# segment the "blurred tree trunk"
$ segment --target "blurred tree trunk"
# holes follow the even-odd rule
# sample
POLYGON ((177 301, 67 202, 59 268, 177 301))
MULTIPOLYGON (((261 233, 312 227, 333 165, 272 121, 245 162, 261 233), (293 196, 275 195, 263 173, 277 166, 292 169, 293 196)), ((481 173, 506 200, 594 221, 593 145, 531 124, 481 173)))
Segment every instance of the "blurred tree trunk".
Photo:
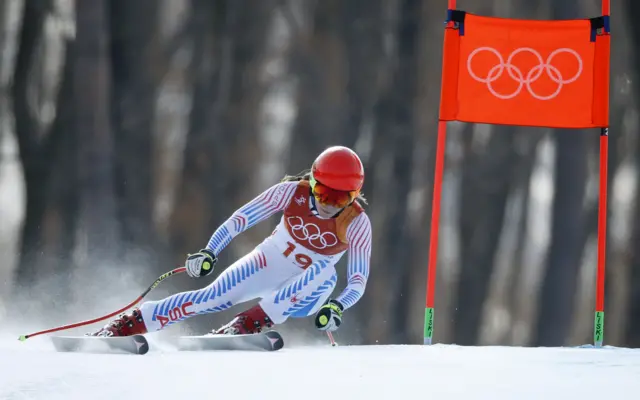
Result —
POLYGON ((586 132, 572 132, 568 130, 556 130, 555 135, 556 148, 555 161, 555 178, 551 233, 551 240, 546 269, 539 294, 538 318, 535 327, 534 346, 562 346, 570 331, 574 306, 578 275, 582 257, 581 239, 583 235, 585 213, 583 207, 587 177, 587 143, 586 132))
POLYGON ((53 288, 50 294, 59 292, 59 296, 52 296, 56 301, 63 302, 71 299, 71 274, 75 266, 73 255, 76 243, 76 231, 78 223, 78 215, 79 199, 77 158, 78 150, 78 133, 74 128, 74 115, 75 111, 73 87, 74 77, 75 44, 72 38, 66 42, 64 65, 56 102, 56 116, 51 128, 50 137, 55 138, 51 166, 51 180, 48 197, 50 204, 45 215, 45 220, 43 225, 46 235, 48 254, 46 262, 54 265, 48 282, 53 288))
POLYGON ((525 250, 528 245, 527 240, 527 233, 529 229, 529 211, 531 196, 531 179, 536 159, 537 148, 545 134, 530 131, 526 128, 521 128, 516 139, 520 144, 514 142, 514 147, 521 149, 519 164, 514 173, 514 191, 520 190, 520 213, 517 224, 515 247, 510 268, 508 281, 509 281, 505 304, 508 308, 511 319, 514 323, 510 330, 504 336, 500 342, 514 344, 518 339, 516 335, 516 323, 522 320, 523 316, 520 312, 521 296, 519 290, 521 289, 520 282, 523 271, 527 268, 525 254, 525 250))
MULTIPOLYGON (((581 241, 585 224, 584 200, 588 173, 587 167, 588 147, 587 134, 594 133, 579 130, 557 129, 554 136, 556 145, 555 156, 555 178, 551 233, 551 240, 547 264, 538 298, 538 318, 534 330, 533 345, 544 346, 556 346, 563 345, 570 332, 574 307, 578 276, 580 269, 583 249, 581 241)), ((552 3, 552 18, 574 18, 577 5, 574 0, 552 3)))
POLYGON ((111 111, 113 119, 114 152, 119 155, 115 159, 115 179, 117 202, 117 210, 122 226, 121 232, 127 263, 147 265, 150 273, 156 276, 158 271, 166 270, 167 266, 159 263, 160 259, 157 255, 161 248, 158 243, 153 221, 154 200, 153 195, 154 183, 152 154, 155 113, 155 103, 158 95, 159 73, 157 52, 158 48, 157 37, 158 29, 160 2, 153 0, 114 0, 109 3, 110 8, 111 42, 111 60, 113 83, 111 101, 111 111))
MULTIPOLYGON (((72 96, 74 45, 72 40, 66 40, 64 64, 55 101, 56 115, 52 125, 46 130, 41 128, 28 95, 33 90, 39 91, 40 87, 32 88, 33 83, 42 84, 40 80, 32 79, 33 68, 46 14, 51 11, 49 3, 33 1, 25 4, 22 24, 18 40, 18 53, 14 71, 12 92, 17 134, 26 187, 26 206, 20 250, 21 257, 16 273, 16 283, 22 289, 31 289, 26 291, 18 290, 15 295, 16 300, 27 298, 39 292, 47 291, 49 300, 44 308, 49 318, 53 318, 53 310, 64 311, 58 306, 70 298, 69 273, 72 269, 72 253, 74 248, 77 207, 76 168, 74 157, 76 150, 75 132, 72 123, 73 104, 72 96)), ((31 308, 41 312, 39 303, 30 303, 31 308)))
MULTIPOLYGON (((10 15, 9 11, 10 1, 7 1, 0 3, 0 45, 3 49, 8 46, 7 40, 10 32, 10 25, 8 15, 10 15)), ((6 64, 8 66, 8 60, 11 58, 4 52, 0 57, 0 70, 4 69, 6 64)))
POLYGON ((476 345, 479 337, 484 306, 488 294, 504 220, 507 200, 514 182, 513 172, 516 161, 513 145, 517 128, 505 126, 493 126, 486 147, 478 143, 478 132, 462 139, 466 142, 460 189, 460 273, 458 283, 456 304, 454 316, 454 343, 461 345, 476 345))
POLYGON ((75 60, 74 79, 75 127, 77 129, 79 153, 78 162, 80 201, 79 209, 81 230, 83 237, 83 262, 91 261, 92 265, 84 268, 96 269, 96 264, 118 261, 119 247, 119 229, 114 188, 114 143, 110 116, 111 76, 109 52, 109 23, 108 2, 103 0, 84 0, 77 3, 76 13, 77 17, 77 56, 75 60))
POLYGON ((397 37, 398 59, 397 67, 391 84, 376 106, 376 114, 378 118, 378 135, 388 136, 392 141, 386 150, 393 154, 391 173, 385 189, 389 192, 385 202, 390 211, 384 224, 387 237, 384 251, 377 253, 384 257, 382 261, 386 268, 394 268, 393 280, 387 282, 389 292, 393 294, 391 308, 390 330, 392 343, 407 343, 410 332, 404 329, 393 329, 407 325, 410 308, 408 304, 411 279, 411 256, 414 243, 408 223, 411 217, 408 212, 409 195, 412 189, 413 147, 417 129, 414 114, 414 107, 418 90, 418 68, 420 51, 418 47, 420 43, 420 25, 422 18, 422 2, 418 0, 403 0, 400 5, 400 18, 397 37))
MULTIPOLYGON (((607 314, 619 288, 618 282, 628 282, 623 268, 619 268, 628 258, 627 248, 619 246, 614 246, 614 231, 609 223, 606 234, 606 244, 605 249, 610 249, 605 256, 606 267, 605 278, 605 315, 609 316, 609 322, 616 325, 617 336, 622 339, 624 330, 623 325, 625 311, 621 307, 617 307, 615 311, 607 314)), ((619 172, 621 164, 624 160, 624 147, 620 145, 625 139, 624 119, 627 113, 626 106, 619 104, 613 104, 610 113, 610 132, 616 133, 609 137, 608 152, 608 196, 612 196, 611 186, 619 172)), ((593 231, 597 236, 598 230, 598 220, 597 213, 593 212, 588 218, 593 227, 593 231)), ((614 207, 608 199, 607 208, 607 220, 611 221, 614 207)), ((599 136, 593 131, 592 143, 593 141, 599 155, 599 136)), ((585 332, 585 342, 592 338, 591 332, 585 332)))
MULTIPOLYGON (((630 250, 631 256, 631 267, 629 283, 630 294, 629 297, 629 307, 624 341, 625 346, 634 347, 640 347, 640 247, 636 244, 640 243, 640 191, 637 189, 640 185, 636 184, 635 204, 633 226, 632 240, 629 242, 633 245, 630 250)), ((640 18, 640 3, 636 0, 627 0, 627 16, 630 28, 631 48, 636 49, 633 53, 633 59, 634 91, 637 99, 640 94, 640 59, 637 50, 640 46, 640 27, 637 23, 638 18, 640 18)), ((636 171, 640 170, 640 140, 636 139, 635 161, 636 171)))
POLYGON ((295 44, 292 57, 293 70, 300 78, 297 99, 298 112, 294 127, 288 166, 292 174, 308 168, 318 153, 328 146, 338 144, 354 147, 366 122, 381 94, 381 78, 384 58, 385 8, 391 2, 356 0, 350 1, 326 0, 315 4, 313 24, 309 32, 302 34, 295 44))
MULTIPOLYGON (((624 346, 635 348, 640 347, 640 249, 637 245, 640 241, 640 197, 636 188, 636 195, 634 201, 634 214, 632 239, 629 243, 636 244, 630 248, 631 258, 631 266, 629 284, 629 307, 624 338, 624 346)), ((636 140, 637 148, 636 146, 635 164, 637 169, 640 169, 640 140, 636 140)), ((640 89, 636 83, 636 93, 640 93, 640 89)), ((638 76, 639 69, 636 66, 636 75, 638 76)), ((640 6, 639 8, 632 11, 638 11, 640 16, 640 6)), ((640 39, 640 34, 638 34, 638 39, 640 39)), ((633 29, 640 29, 639 27, 633 29)))
MULTIPOLYGON (((222 2, 211 2, 199 0, 191 0, 191 14, 188 23, 193 38, 192 57, 188 74, 191 78, 192 94, 192 105, 189 117, 189 126, 184 153, 184 162, 182 175, 171 220, 171 239, 172 249, 176 255, 174 263, 184 262, 184 257, 187 253, 196 251, 206 245, 208 238, 214 228, 212 222, 212 202, 210 184, 218 178, 209 176, 212 162, 212 150, 216 145, 216 137, 209 129, 212 109, 220 94, 222 63, 228 55, 224 50, 223 37, 226 8, 222 2)), ((226 199, 224 194, 220 193, 220 200, 226 199)))
MULTIPOLYGON (((9 43, 8 39, 10 31, 10 24, 8 19, 10 2, 6 1, 1 3, 0 4, 0 48, 5 48, 9 47, 9 43)), ((3 121, 7 121, 10 117, 9 101, 10 100, 7 88, 3 79, 0 79, 0 117, 3 121)), ((6 51, 0 54, 0 73, 4 73, 4 71, 9 69, 13 62, 12 57, 8 56, 6 51)), ((4 143, 4 138, 8 130, 5 122, 0 125, 0 143, 4 143)), ((5 152, 0 151, 0 170, 4 165, 4 157, 6 156, 5 152)))
POLYGON ((52 143, 51 137, 45 136, 46 140, 42 140, 34 110, 30 107, 28 95, 30 87, 30 79, 39 41, 42 35, 44 20, 51 6, 50 2, 40 1, 34 1, 25 3, 18 41, 18 50, 13 77, 12 94, 15 119, 15 128, 25 180, 26 191, 25 218, 23 224, 22 239, 20 249, 20 261, 17 273, 17 284, 28 286, 37 280, 38 273, 42 273, 43 269, 38 258, 39 248, 42 244, 42 232, 40 228, 43 220, 47 201, 46 195, 50 169, 50 159, 52 143))
POLYGON ((381 87, 382 69, 384 65, 384 40, 386 32, 385 9, 391 2, 382 0, 350 0, 343 3, 344 10, 341 14, 343 17, 341 23, 344 28, 344 39, 347 62, 346 90, 347 98, 344 105, 344 118, 342 126, 338 132, 338 139, 341 144, 352 148, 358 139, 369 114, 371 114, 381 94, 381 87))
POLYGON ((289 173, 297 173, 310 167, 317 154, 327 146, 342 143, 340 136, 345 119, 345 91, 347 70, 343 40, 344 36, 344 24, 340 17, 344 15, 344 7, 348 3, 340 0, 323 0, 315 3, 312 26, 309 32, 303 32, 294 45, 292 60, 292 69, 299 78, 297 97, 297 116, 293 127, 288 166, 289 173))

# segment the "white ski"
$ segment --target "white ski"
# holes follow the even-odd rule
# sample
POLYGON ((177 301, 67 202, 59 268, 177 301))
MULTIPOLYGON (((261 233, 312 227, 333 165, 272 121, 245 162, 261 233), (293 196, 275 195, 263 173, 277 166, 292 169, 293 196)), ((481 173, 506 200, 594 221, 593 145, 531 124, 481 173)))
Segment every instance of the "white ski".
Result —
POLYGON ((149 345, 145 337, 141 335, 132 335, 134 336, 116 337, 76 336, 52 336, 51 340, 56 350, 60 352, 106 353, 129 353, 143 355, 147 353, 149 349, 149 345))
POLYGON ((191 336, 182 336, 177 339, 177 348, 181 351, 204 351, 227 350, 262 351, 276 351, 282 349, 284 345, 283 337, 276 331, 269 331, 257 334, 233 335, 213 335, 191 336))

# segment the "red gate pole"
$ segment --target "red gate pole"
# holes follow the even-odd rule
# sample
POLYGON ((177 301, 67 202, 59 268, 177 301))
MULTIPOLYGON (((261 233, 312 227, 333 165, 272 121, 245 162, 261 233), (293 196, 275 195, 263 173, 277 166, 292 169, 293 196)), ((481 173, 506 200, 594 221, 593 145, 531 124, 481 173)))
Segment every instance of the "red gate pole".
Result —
MULTIPOLYGON (((596 301, 594 325, 594 343, 595 347, 602 347, 604 334, 604 303, 605 281, 606 247, 607 204, 608 164, 608 135, 609 129, 606 127, 601 129, 600 143, 599 194, 598 238, 597 267, 596 290, 596 301)), ((602 16, 610 16, 610 0, 602 0, 602 16)))
MULTIPOLYGON (((428 274, 426 288, 426 302, 424 322, 424 344, 428 345, 432 344, 434 321, 434 301, 435 297, 436 273, 439 227, 440 208, 441 198, 441 190, 443 175, 446 144, 447 122, 440 120, 438 124, 438 131, 433 195, 432 204, 431 233, 429 255, 428 274)), ((454 10, 456 6, 456 0, 448 0, 448 9, 454 10)), ((441 89, 446 91, 446 88, 441 89)))

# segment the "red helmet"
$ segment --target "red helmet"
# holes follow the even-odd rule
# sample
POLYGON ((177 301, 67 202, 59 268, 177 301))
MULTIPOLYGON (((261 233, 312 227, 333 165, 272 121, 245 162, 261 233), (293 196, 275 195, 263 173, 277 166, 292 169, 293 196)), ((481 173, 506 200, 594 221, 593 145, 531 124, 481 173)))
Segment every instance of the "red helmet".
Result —
POLYGON ((332 146, 325 150, 317 157, 312 166, 311 173, 314 179, 326 186, 333 189, 343 191, 359 191, 363 185, 364 179, 364 170, 362 162, 356 153, 352 150, 343 146, 332 146))

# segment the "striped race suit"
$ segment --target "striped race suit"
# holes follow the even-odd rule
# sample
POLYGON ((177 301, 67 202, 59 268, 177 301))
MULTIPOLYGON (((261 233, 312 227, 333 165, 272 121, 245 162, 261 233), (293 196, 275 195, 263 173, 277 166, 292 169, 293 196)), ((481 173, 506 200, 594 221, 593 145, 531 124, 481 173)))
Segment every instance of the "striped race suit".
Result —
POLYGON ((235 305, 255 299, 260 299, 260 305, 275 324, 281 324, 291 317, 304 317, 315 314, 334 291, 337 280, 335 264, 348 252, 347 285, 335 299, 343 305, 345 310, 353 306, 362 296, 368 279, 371 249, 371 226, 369 218, 357 201, 345 209, 336 217, 324 219, 317 215, 308 182, 303 180, 276 184, 236 211, 214 232, 206 247, 217 255, 229 244, 234 237, 277 213, 282 212, 279 223, 273 233, 247 254, 228 267, 210 284, 202 289, 178 293, 158 301, 146 301, 140 308, 148 331, 156 331, 195 315, 223 311, 235 305))

